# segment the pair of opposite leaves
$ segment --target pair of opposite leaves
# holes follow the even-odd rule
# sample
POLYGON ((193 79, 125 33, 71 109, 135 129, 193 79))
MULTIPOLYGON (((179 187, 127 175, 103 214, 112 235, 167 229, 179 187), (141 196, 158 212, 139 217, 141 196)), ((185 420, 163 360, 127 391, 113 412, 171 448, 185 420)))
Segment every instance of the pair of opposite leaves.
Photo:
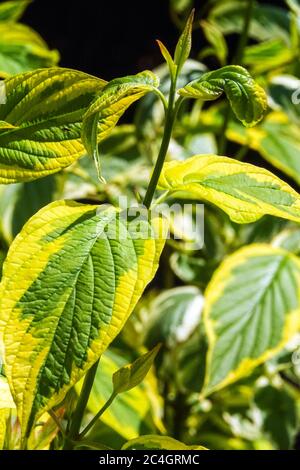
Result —
MULTIPOLYGON (((29 431, 37 416, 61 401, 70 387, 89 369, 120 331, 146 286, 155 274, 166 236, 167 221, 159 218, 143 222, 154 236, 144 240, 135 240, 126 222, 115 207, 99 211, 97 207, 62 201, 46 207, 30 220, 12 245, 5 264, 1 292, 1 320, 5 351, 6 372, 22 424, 24 434, 29 431), (118 219, 119 240, 104 236, 105 228, 118 219)), ((84 153, 81 135, 89 153, 98 161, 98 143, 108 135, 131 103, 158 87, 158 79, 150 72, 144 72, 136 76, 114 80, 108 84, 98 79, 76 71, 54 68, 16 76, 6 81, 7 101, 0 109, 0 182, 6 183, 31 180, 57 171, 69 165, 84 153)), ((166 164, 160 179, 159 188, 173 194, 179 193, 210 201, 225 210, 234 221, 242 223, 253 221, 267 213, 300 221, 299 195, 283 182, 267 171, 223 157, 209 156, 197 156, 180 163, 174 162, 166 164)), ((179 91, 182 96, 204 99, 215 99, 225 91, 238 118, 249 124, 254 124, 261 118, 265 107, 265 95, 243 68, 230 66, 215 72, 208 73, 179 91)))

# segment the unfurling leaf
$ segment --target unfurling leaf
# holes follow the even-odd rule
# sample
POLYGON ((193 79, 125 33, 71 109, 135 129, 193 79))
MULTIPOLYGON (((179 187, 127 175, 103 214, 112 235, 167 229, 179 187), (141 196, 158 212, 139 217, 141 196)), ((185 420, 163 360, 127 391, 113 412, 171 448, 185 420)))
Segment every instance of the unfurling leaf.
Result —
POLYGON ((112 207, 83 205, 70 201, 61 201, 48 205, 29 220, 11 246, 3 270, 0 301, 2 328, 5 350, 4 360, 6 372, 22 426, 23 436, 28 433, 36 419, 45 411, 60 403, 66 393, 91 367, 121 330, 147 285, 155 274, 165 238, 166 222, 157 216, 138 221, 143 230, 140 237, 133 236, 131 222, 123 213, 112 207))
POLYGON ((195 10, 192 11, 188 19, 184 29, 180 37, 175 50, 174 58, 174 62, 177 66, 177 74, 179 74, 184 64, 189 57, 191 51, 192 41, 192 35, 194 15, 195 10))
POLYGON ((84 113, 99 91, 106 82, 84 73, 69 69, 53 67, 17 75, 5 80, 6 100, 5 104, 0 105, 0 121, 2 121, 0 128, 0 183, 5 184, 33 180, 57 172, 71 164, 85 153, 84 147, 81 140, 81 126, 84 113))
POLYGON ((207 288, 204 318, 209 343, 204 394, 208 394, 226 386, 249 374, 256 367, 276 355, 296 334, 299 330, 300 322, 300 263, 297 257, 283 250, 275 248, 269 245, 253 245, 240 250, 226 259, 216 272, 207 288))
POLYGON ((216 205, 229 215, 232 220, 237 223, 249 223, 257 220, 267 214, 298 222, 300 222, 300 195, 286 183, 267 170, 226 157, 207 155, 192 157, 182 162, 174 161, 165 164, 158 185, 159 189, 168 191, 170 195, 183 196, 187 198, 204 200, 216 205))
POLYGON ((98 149, 99 142, 108 137, 116 125, 118 121, 131 104, 141 98, 146 94, 157 89, 159 85, 159 80, 151 71, 145 71, 135 75, 115 79, 110 82, 103 88, 89 108, 84 116, 82 130, 82 139, 89 155, 93 157, 98 171, 99 177, 101 177, 100 164, 98 149))
POLYGON ((140 357, 131 364, 123 367, 113 374, 113 394, 116 395, 130 390, 140 384, 144 379, 152 366, 155 359, 160 349, 160 345, 157 345, 155 348, 140 357))
POLYGON ((265 92, 254 80, 245 68, 238 66, 225 66, 223 68, 203 74, 200 78, 189 83, 178 91, 181 96, 198 99, 205 101, 215 100, 221 96, 224 91, 236 116, 245 126, 253 126, 261 120, 267 107, 267 100, 265 92))

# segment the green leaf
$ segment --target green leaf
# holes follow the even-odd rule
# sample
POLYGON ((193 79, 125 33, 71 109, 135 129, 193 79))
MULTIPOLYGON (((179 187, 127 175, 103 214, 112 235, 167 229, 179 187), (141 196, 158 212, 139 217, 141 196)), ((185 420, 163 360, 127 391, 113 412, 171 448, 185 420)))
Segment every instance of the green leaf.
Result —
POLYGON ((171 255, 170 260, 170 266, 173 271, 179 279, 186 283, 192 283, 197 285, 205 283, 209 280, 209 274, 211 270, 207 265, 206 261, 202 258, 194 257, 185 253, 180 253, 176 252, 171 255))
POLYGON ((159 80, 151 71, 145 71, 135 75, 114 79, 105 86, 98 95, 87 111, 84 116, 82 130, 82 139, 89 155, 93 156, 100 178, 101 174, 98 147, 99 142, 108 137, 116 125, 118 121, 131 104, 141 98, 146 94, 157 89, 159 85, 159 80))
POLYGON ((174 58, 174 62, 177 66, 177 74, 179 74, 184 64, 189 57, 191 51, 192 41, 192 35, 194 16, 195 10, 192 11, 187 21, 184 29, 180 37, 175 50, 174 58))
POLYGON ((56 176, 52 175, 45 178, 31 182, 0 186, 0 232, 3 238, 9 245, 22 228, 26 221, 40 209, 56 199, 55 198, 58 188, 58 181, 56 176))
POLYGON ((278 39, 273 39, 247 47, 245 50, 243 62, 246 66, 251 68, 252 73, 256 75, 270 71, 268 70, 274 71, 274 69, 282 67, 295 59, 294 53, 286 45, 283 39, 277 38, 278 39))
POLYGON ((7 376, 17 408, 22 427, 23 435, 28 433, 36 419, 44 412, 60 403, 68 391, 98 359, 121 330, 147 285, 155 275, 166 234, 166 222, 153 214, 149 222, 147 213, 144 219, 138 219, 140 237, 136 234, 136 220, 128 219, 127 214, 109 206, 80 205, 72 201, 60 201, 48 205, 29 220, 11 246, 3 270, 0 307, 1 311, 0 322, 5 348, 4 363, 7 376))
MULTIPOLYGON (((100 418, 99 423, 99 427, 97 423, 89 434, 89 440, 98 441, 102 438, 98 434, 103 426, 103 423, 111 428, 125 438, 126 440, 136 438, 142 429, 149 433, 157 431, 157 426, 160 431, 164 429, 159 416, 162 410, 162 404, 159 398, 156 381, 153 374, 149 373, 144 381, 132 389, 119 395, 100 418)), ((88 411, 95 416, 99 410, 107 401, 113 392, 112 375, 116 373, 119 368, 126 365, 130 359, 124 350, 120 351, 109 348, 101 358, 87 407, 88 411)), ((79 392, 80 389, 79 383, 76 387, 79 392)))
POLYGON ((195 80, 179 90, 178 93, 187 98, 191 98, 200 99, 204 101, 210 101, 218 98, 225 93, 236 116, 245 126, 253 126, 262 119, 267 106, 267 101, 265 92, 253 79, 246 69, 239 66, 225 66, 223 68, 203 74, 200 79, 195 80))
POLYGON ((230 256, 224 261, 216 272, 208 286, 205 296, 205 303, 204 320, 209 342, 205 383, 203 394, 209 394, 232 383, 249 374, 256 367, 274 356, 283 349, 299 330, 300 322, 300 263, 298 258, 287 252, 269 245, 257 244, 242 249, 230 256))
POLYGON ((228 54, 228 50, 225 38, 220 30, 217 25, 213 23, 208 21, 202 20, 201 25, 202 29, 207 40, 211 45, 214 53, 219 60, 221 65, 224 66, 226 62, 228 54))
POLYGON ((300 195, 286 183, 265 169, 225 157, 203 155, 193 157, 181 162, 169 162, 165 164, 160 178, 158 188, 169 192, 170 196, 189 198, 207 201, 217 206, 227 213, 232 221, 239 223, 248 223, 256 221, 262 216, 267 214, 298 222, 300 221, 300 195))
POLYGON ((126 392, 132 389, 141 383, 145 378, 153 364, 161 346, 160 344, 153 348, 153 349, 137 359, 131 364, 123 367, 116 371, 113 375, 113 394, 117 395, 121 393, 126 392))
POLYGON ((4 77, 29 71, 38 68, 55 66, 59 60, 59 53, 55 50, 49 50, 48 46, 36 32, 27 26, 17 23, 0 23, 0 76, 4 77))
POLYGON ((9 21, 14 22, 20 19, 20 18, 23 14, 25 10, 31 2, 33 0, 12 0, 10 1, 6 1, 1 3, 0 6, 0 21, 9 21))
MULTIPOLYGON (((284 39, 288 45, 289 41, 290 31, 290 19, 288 10, 275 5, 262 4, 255 2, 249 33, 249 38, 261 41, 278 38, 284 39)), ((243 31, 245 14, 249 0, 223 0, 216 3, 209 13, 209 20, 217 24, 224 34, 239 34, 243 31)))
POLYGON ((5 104, 0 105, 0 120, 5 122, 6 127, 0 126, 0 183, 5 184, 23 181, 30 181, 57 172, 71 164, 85 153, 84 147, 81 141, 81 124, 84 113, 105 82, 84 73, 73 70, 54 67, 21 74, 5 80, 5 84, 7 100, 5 104))
POLYGON ((228 138, 233 141, 257 151, 263 158, 292 178, 298 183, 300 183, 300 162, 299 158, 300 146, 300 142, 298 126, 291 123, 286 115, 280 112, 274 112, 269 114, 266 118, 257 128, 251 129, 246 129, 236 123, 231 123, 227 133, 228 138))
POLYGON ((154 450, 208 450, 201 446, 188 446, 183 443, 172 438, 171 437, 155 435, 146 435, 130 441, 125 444, 122 448, 122 450, 154 450))
MULTIPOLYGON (((203 386, 205 371, 205 360, 207 352, 207 344, 206 335, 204 331, 203 324, 202 324, 185 343, 180 344, 176 351, 176 378, 178 385, 182 391, 194 392, 198 395, 203 386)), ((201 403, 199 399, 199 406, 201 403)))
POLYGON ((165 344, 168 348, 172 348, 188 339, 199 324, 201 318, 203 303, 203 297, 198 288, 191 286, 184 286, 167 290, 161 294, 157 296, 149 306, 149 323, 147 323, 145 344, 150 347, 159 342, 165 344))
POLYGON ((244 227, 244 231, 245 230, 243 239, 245 244, 258 243, 269 243, 273 244, 273 240, 276 234, 285 228, 285 227, 291 223, 286 220, 272 216, 266 215, 253 224, 244 227))
POLYGON ((261 411, 263 416, 262 431, 271 439, 278 449, 283 450, 288 450, 292 449, 295 441, 298 429, 298 416, 296 400, 284 389, 278 389, 270 385, 258 389, 255 397, 255 404, 261 411))

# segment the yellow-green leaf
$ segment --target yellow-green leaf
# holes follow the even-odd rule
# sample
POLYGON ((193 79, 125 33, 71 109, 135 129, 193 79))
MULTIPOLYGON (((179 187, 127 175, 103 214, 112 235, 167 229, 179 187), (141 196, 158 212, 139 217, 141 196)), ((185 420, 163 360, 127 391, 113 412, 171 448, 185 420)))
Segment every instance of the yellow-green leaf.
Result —
POLYGON ((0 22, 7 21, 13 22, 18 20, 22 15, 27 7, 31 2, 33 0, 9 0, 11 1, 6 1, 1 3, 0 6, 0 22))
POLYGON ((0 373, 0 450, 2 450, 4 445, 6 434, 6 424, 10 414, 10 410, 15 408, 15 404, 12 397, 6 378, 0 373))
POLYGON ((131 313, 144 289, 154 276, 165 240, 166 222, 155 215, 148 222, 148 212, 144 219, 139 221, 140 237, 136 237, 136 221, 129 219, 126 214, 112 207, 83 205, 70 201, 60 201, 51 204, 32 217, 12 244, 3 267, 0 308, 5 351, 4 362, 7 376, 22 425, 23 435, 29 431, 36 418, 62 400, 67 392, 97 360, 120 331, 131 313))
POLYGON ((167 64, 168 65, 171 76, 175 76, 174 75, 176 71, 176 64, 175 64, 171 55, 165 45, 159 40, 157 40, 157 43, 160 49, 161 53, 167 64))
POLYGON ((103 88, 89 108, 84 116, 82 131, 82 139, 85 145, 87 152, 94 158, 98 171, 99 177, 101 176, 99 155, 98 150, 98 144, 104 139, 109 136, 120 118, 128 108, 129 106, 149 92, 156 90, 159 85, 159 79, 151 71, 145 71, 135 75, 114 79, 103 88))
POLYGON ((229 139, 242 145, 246 145, 250 148, 259 152, 262 157, 270 163, 291 177, 298 183, 300 183, 300 161, 299 157, 300 151, 300 139, 298 126, 292 123, 284 113, 278 112, 273 112, 268 115, 260 125, 253 129, 245 129, 237 123, 231 123, 228 130, 227 135, 229 139))
MULTIPOLYGON (((259 41, 263 41, 276 38, 283 38, 288 45, 290 36, 290 27, 291 19, 286 9, 275 4, 279 2, 271 2, 274 4, 255 2, 249 29, 249 38, 259 41)), ((217 24, 224 34, 234 34, 241 35, 244 29, 246 11, 248 7, 248 0, 223 0, 221 1, 216 1, 210 11, 208 16, 210 20, 217 24)))
POLYGON ((177 66, 177 73, 179 74, 186 61, 189 57, 191 51, 192 41, 192 32, 193 28, 194 14, 195 10, 193 10, 189 16, 184 29, 180 37, 176 46, 174 57, 174 62, 177 66))
POLYGON ((115 395, 131 390, 142 382, 148 373, 151 368, 160 348, 160 344, 145 354, 137 359, 131 364, 124 366, 118 370, 113 374, 113 394, 115 395))
POLYGON ((246 67, 250 67, 252 72, 256 75, 281 67, 296 59, 292 50, 288 48, 285 41, 279 38, 275 38, 261 43, 250 46, 245 49, 243 61, 246 67))
MULTIPOLYGON (((98 440, 98 430, 101 432, 104 423, 126 439, 133 439, 139 436, 141 429, 148 433, 154 433, 158 430, 163 433, 164 429, 161 421, 162 405, 163 405, 158 393, 156 381, 154 375, 150 371, 145 380, 134 388, 119 395, 101 417, 98 424, 91 431, 88 439, 94 441, 98 440)), ((102 356, 97 371, 92 391, 87 406, 88 411, 95 416, 99 410, 107 401, 110 397, 113 391, 112 376, 120 367, 125 366, 129 359, 124 351, 119 351, 109 348, 102 356)), ((77 384, 76 389, 80 392, 80 384, 77 384)))
POLYGON ((267 107, 267 101, 265 91, 256 83, 247 70, 239 66, 225 66, 223 68, 203 74, 199 79, 194 80, 178 91, 181 96, 188 98, 193 98, 205 101, 215 100, 225 93, 236 116, 245 126, 253 126, 261 120, 267 107))
POLYGON ((39 68, 55 66, 59 60, 59 53, 55 50, 50 50, 47 45, 39 35, 33 30, 27 26, 20 23, 0 22, 0 76, 4 77, 25 72, 39 68))
POLYGON ((0 410, 3 409, 13 409, 15 408, 15 404, 13 400, 7 380, 4 376, 0 375, 0 410))
POLYGON ((182 450, 208 450, 204 447, 200 446, 188 446, 181 442, 177 440, 167 436, 151 435, 147 435, 134 439, 126 443, 122 448, 122 450, 182 450))
POLYGON ((0 105, 0 121, 4 121, 0 128, 0 183, 5 184, 23 181, 30 181, 56 172, 69 165, 85 153, 84 147, 81 141, 81 128, 83 115, 90 104, 105 82, 99 79, 75 70, 54 67, 18 75, 4 81, 7 99, 5 104, 0 105))
POLYGON ((212 22, 203 20, 200 22, 202 29, 207 40, 212 46, 212 50, 216 56, 219 60, 221 65, 225 65, 228 54, 228 50, 226 41, 221 31, 216 24, 212 22))
POLYGON ((298 222, 300 222, 300 195, 286 183, 265 169, 226 157, 207 155, 191 157, 183 162, 173 161, 165 164, 159 181, 159 189, 167 191, 172 195, 181 196, 188 198, 204 200, 216 205, 229 215, 232 220, 237 223, 249 223, 257 220, 264 215, 267 214, 298 222))
POLYGON ((204 390, 204 394, 208 394, 228 385, 249 374, 255 367, 276 355, 293 337, 299 331, 300 323, 300 262, 298 258, 284 250, 263 244, 249 246, 240 250, 227 258, 218 269, 208 286, 205 297, 206 299, 204 315, 204 320, 209 342, 204 390))

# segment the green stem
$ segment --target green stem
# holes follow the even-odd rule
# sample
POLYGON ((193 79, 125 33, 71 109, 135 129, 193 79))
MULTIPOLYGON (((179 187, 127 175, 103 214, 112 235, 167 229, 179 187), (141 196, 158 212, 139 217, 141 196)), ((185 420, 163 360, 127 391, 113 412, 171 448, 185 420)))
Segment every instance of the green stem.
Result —
POLYGON ((237 160, 242 161, 247 154, 249 149, 249 145, 245 144, 246 145, 241 146, 239 150, 237 152, 234 158, 237 160))
MULTIPOLYGON (((248 0, 248 5, 245 14, 243 29, 240 38, 236 53, 232 62, 231 63, 235 65, 240 65, 242 61, 245 47, 247 45, 252 16, 254 7, 254 0, 248 0)), ((222 155, 226 152, 227 144, 226 132, 229 125, 231 113, 231 109, 228 103, 225 113, 224 117, 219 144, 219 154, 222 155)))
POLYGON ((168 108, 166 115, 166 119, 163 137, 159 153, 149 185, 144 199, 143 204, 149 209, 151 205, 157 185, 164 163, 166 157, 170 142, 172 134, 174 123, 180 106, 183 100, 182 97, 178 99, 174 106, 176 91, 176 79, 172 80, 169 97, 168 108))
POLYGON ((78 439, 83 418, 84 414, 89 398, 93 385, 99 362, 99 359, 90 369, 86 374, 83 386, 73 415, 71 417, 71 421, 68 435, 67 436, 64 447, 64 450, 74 450, 74 441, 78 439))
POLYGON ((246 8, 244 23, 243 28, 237 50, 233 61, 235 65, 239 65, 242 61, 245 47, 247 46, 248 39, 251 22, 254 6, 254 0, 248 0, 247 10, 246 8))
POLYGON ((219 143, 219 155, 223 155, 226 153, 227 145, 227 139, 226 134, 228 126, 230 121, 231 109, 229 104, 227 102, 223 121, 219 143))
POLYGON ((154 89, 154 93, 158 96, 162 103, 164 108, 165 113, 167 113, 168 105, 168 103, 165 97, 162 92, 158 89, 154 89))
POLYGON ((92 428, 103 414, 112 403, 114 400, 116 396, 114 393, 113 393, 108 400, 98 412, 86 427, 86 428, 80 433, 79 438, 81 441, 84 437, 92 428))

